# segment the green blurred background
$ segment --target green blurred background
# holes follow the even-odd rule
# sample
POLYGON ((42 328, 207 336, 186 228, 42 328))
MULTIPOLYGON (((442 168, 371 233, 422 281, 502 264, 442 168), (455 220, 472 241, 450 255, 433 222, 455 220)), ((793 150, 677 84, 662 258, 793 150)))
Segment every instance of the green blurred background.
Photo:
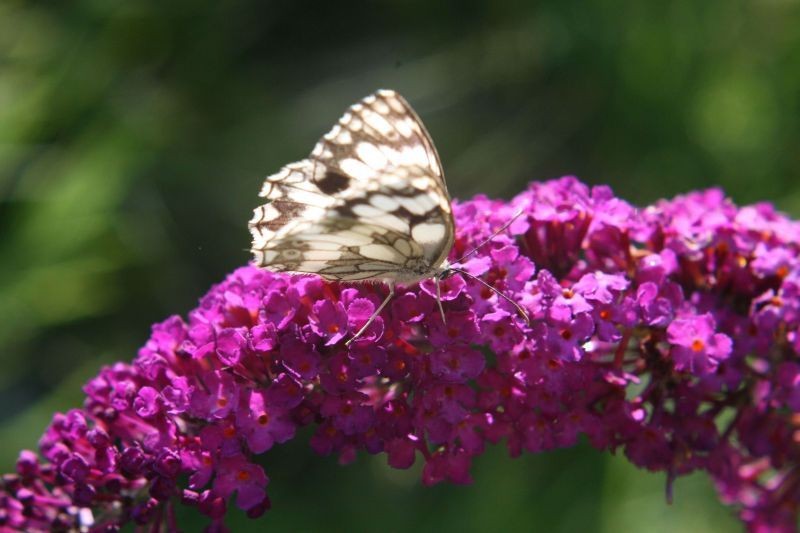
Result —
MULTIPOLYGON (((33 447, 53 412, 81 404, 80 385, 104 363, 131 359, 156 320, 189 310, 212 283, 249 259, 247 225, 263 176, 305 155, 348 105, 379 87, 396 88, 414 105, 436 140, 454 197, 466 198, 478 192, 509 198, 529 182, 573 173, 592 184, 608 183, 624 198, 639 204, 696 188, 720 184, 739 203, 770 200, 789 213, 800 214, 800 7, 796 0, 643 2, 634 0, 481 2, 467 1, 280 2, 179 0, 171 2, 98 0, 28 3, 8 0, 0 3, 0 406, 0 462, 8 472, 20 447, 33 447)), ((666 531, 671 530, 726 531, 739 529, 703 475, 677 481, 673 506, 664 504, 664 477, 635 470, 622 458, 600 454, 585 447, 511 460, 498 448, 477 461, 474 486, 421 488, 418 473, 390 471, 381 458, 365 457, 346 469, 309 451, 306 434, 265 456, 275 508, 260 521, 235 523, 235 530, 403 530, 666 531)), ((200 527, 185 514, 187 532, 200 527)))

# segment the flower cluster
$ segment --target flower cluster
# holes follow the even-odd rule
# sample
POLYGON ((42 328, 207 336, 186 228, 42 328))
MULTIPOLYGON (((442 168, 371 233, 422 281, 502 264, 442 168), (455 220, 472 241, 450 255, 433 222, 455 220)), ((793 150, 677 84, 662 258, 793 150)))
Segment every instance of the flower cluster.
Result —
POLYGON ((504 442, 512 456, 574 445, 582 434, 599 450, 621 450, 636 466, 666 473, 667 481, 699 469, 712 476, 722 500, 734 506, 750 530, 795 530, 800 502, 800 225, 763 204, 738 208, 716 190, 694 193, 638 210, 614 196, 607 187, 589 188, 571 177, 534 185, 508 203, 478 197, 454 206, 458 231, 451 258, 458 258, 510 220, 520 208, 524 213, 460 266, 520 304, 531 317, 527 323, 511 304, 483 285, 456 273, 440 283, 446 322, 439 316, 434 279, 402 289, 362 336, 347 347, 344 342, 367 321, 387 292, 382 284, 338 285, 310 276, 279 275, 251 267, 240 268, 211 290, 185 320, 176 316, 158 324, 133 363, 109 366, 87 384, 85 407, 56 417, 40 441, 40 455, 22 452, 15 474, 5 475, 0 500, 0 530, 109 529, 127 522, 171 524, 175 501, 195 507, 221 529, 227 506, 234 503, 254 518, 269 509, 268 477, 253 457, 293 438, 299 427, 313 425, 312 449, 351 462, 359 451, 385 454, 389 465, 402 469, 424 460, 423 483, 470 483, 470 463, 489 443, 504 442))

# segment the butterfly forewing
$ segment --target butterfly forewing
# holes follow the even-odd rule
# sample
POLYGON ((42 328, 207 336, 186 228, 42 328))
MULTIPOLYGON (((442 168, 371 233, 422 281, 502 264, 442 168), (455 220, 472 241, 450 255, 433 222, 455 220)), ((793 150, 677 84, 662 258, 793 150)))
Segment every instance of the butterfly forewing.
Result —
POLYGON ((267 178, 260 194, 269 202, 256 209, 250 224, 255 262, 260 266, 277 271, 314 273, 329 279, 352 281, 379 279, 390 281, 412 281, 433 275, 440 270, 452 246, 454 228, 450 202, 438 156, 428 133, 410 106, 395 91, 381 90, 350 107, 331 131, 318 142, 308 159, 288 165, 278 173, 267 178))
POLYGON ((433 178, 437 179, 437 186, 446 192, 442 169, 437 152, 429 135, 419 118, 407 102, 395 91, 381 90, 351 106, 329 133, 320 140, 312 152, 312 158, 326 165, 328 173, 315 179, 321 187, 332 194, 342 190, 344 181, 335 178, 325 179, 336 174, 350 180, 357 180, 368 186, 374 186, 375 174, 389 168, 404 168, 414 166, 424 169, 433 178))

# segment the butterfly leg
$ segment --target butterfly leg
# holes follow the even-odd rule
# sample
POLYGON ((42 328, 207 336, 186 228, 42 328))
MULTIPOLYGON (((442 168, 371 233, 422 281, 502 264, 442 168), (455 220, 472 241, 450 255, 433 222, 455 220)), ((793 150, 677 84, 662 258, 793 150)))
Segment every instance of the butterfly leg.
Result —
POLYGON ((352 338, 346 341, 345 345, 348 346, 362 335, 389 302, 392 298, 395 293, 394 283, 389 283, 389 293, 387 296, 366 322, 355 334, 352 338))
POLYGON ((436 287, 436 297, 438 308, 442 319, 442 323, 446 325, 446 320, 445 315, 442 304, 441 297, 441 277, 437 276, 435 279, 436 287))

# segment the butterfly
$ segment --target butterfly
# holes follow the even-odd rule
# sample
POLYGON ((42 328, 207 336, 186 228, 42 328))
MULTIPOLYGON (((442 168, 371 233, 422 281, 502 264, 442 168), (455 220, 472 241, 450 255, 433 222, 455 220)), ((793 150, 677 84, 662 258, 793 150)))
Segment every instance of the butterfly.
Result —
MULTIPOLYGON (((451 265, 447 259, 454 242, 455 226, 451 204, 439 156, 431 138, 417 114, 403 97, 393 90, 379 90, 351 106, 328 133, 323 136, 306 159, 284 166, 279 172, 266 178, 260 193, 268 202, 256 208, 249 224, 255 265, 272 271, 315 274, 327 280, 346 282, 385 282, 390 292, 368 320, 347 343, 351 343, 363 333, 393 297, 396 285, 412 283, 428 278, 436 278, 437 291, 441 280, 455 272, 459 272, 479 281, 508 300, 525 316, 520 306, 481 280, 451 265)), ((440 298, 437 298, 442 319, 445 317, 440 298)))

